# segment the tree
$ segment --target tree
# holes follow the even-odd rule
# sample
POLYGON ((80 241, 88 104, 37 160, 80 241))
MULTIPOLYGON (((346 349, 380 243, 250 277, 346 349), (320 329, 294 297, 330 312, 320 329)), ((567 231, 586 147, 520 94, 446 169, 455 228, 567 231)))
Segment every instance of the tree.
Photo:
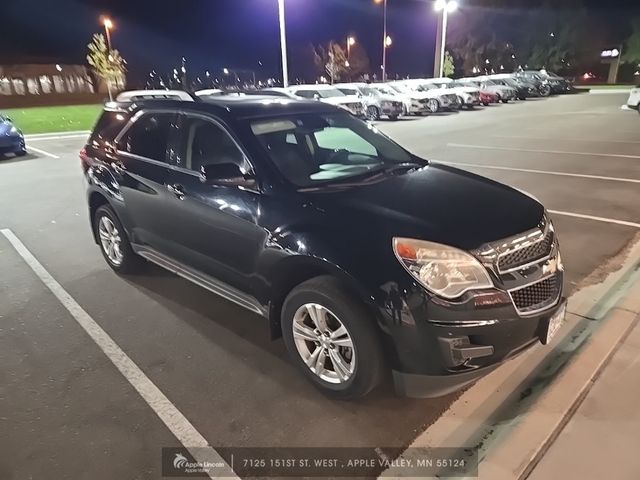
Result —
POLYGON ((629 38, 627 39, 623 53, 622 61, 626 63, 630 63, 636 65, 640 64, 640 17, 636 17, 631 21, 633 30, 629 38))
POLYGON ((317 65, 323 67, 324 70, 329 77, 332 84, 337 80, 340 80, 342 74, 348 70, 346 66, 347 60, 346 53, 339 43, 332 41, 325 47, 320 45, 316 50, 316 55, 315 60, 317 65))
POLYGON ((445 55, 443 67, 443 73, 445 77, 450 77, 454 75, 455 71, 455 67, 454 60, 452 56, 449 51, 445 51, 445 55))
POLYGON ((350 54, 348 60, 349 64, 348 71, 349 78, 358 78, 370 72, 371 68, 369 56, 364 48, 359 42, 350 47, 350 54))
POLYGON ((111 87, 114 85, 119 87, 124 85, 126 69, 126 62, 117 50, 109 50, 103 34, 94 34, 92 40, 88 45, 89 52, 86 58, 94 73, 97 77, 106 83, 111 95, 111 87))

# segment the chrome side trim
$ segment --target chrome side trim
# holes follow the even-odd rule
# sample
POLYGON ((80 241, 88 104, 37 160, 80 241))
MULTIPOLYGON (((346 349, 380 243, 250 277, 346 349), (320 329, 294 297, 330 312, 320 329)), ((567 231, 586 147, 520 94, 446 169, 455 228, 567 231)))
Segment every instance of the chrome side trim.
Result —
POLYGON ((255 298, 240 291, 210 276, 190 268, 171 258, 149 247, 136 244, 131 244, 134 252, 151 262, 203 288, 263 317, 268 317, 268 312, 255 298))
POLYGON ((429 319, 430 323, 436 326, 443 327, 453 327, 460 328, 477 327, 488 326, 496 324, 500 321, 496 319, 486 320, 472 320, 468 321, 462 320, 454 320, 450 321, 429 319))

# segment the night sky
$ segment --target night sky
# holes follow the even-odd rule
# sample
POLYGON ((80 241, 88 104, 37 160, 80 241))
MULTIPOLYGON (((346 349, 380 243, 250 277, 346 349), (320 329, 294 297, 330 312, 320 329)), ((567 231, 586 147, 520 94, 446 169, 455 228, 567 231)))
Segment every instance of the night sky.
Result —
MULTIPOLYGON (((36 62, 84 63, 87 44, 93 33, 100 31, 99 16, 108 13, 117 25, 113 33, 113 44, 128 61, 131 75, 140 78, 153 68, 167 70, 179 64, 182 56, 186 57, 190 69, 215 71, 227 67, 255 69, 261 77, 277 74, 279 67, 279 42, 277 0, 177 0, 170 2, 162 0, 0 0, 0 63, 32 61, 36 62)), ((331 39, 344 40, 347 34, 353 34, 366 49, 374 66, 381 61, 382 7, 369 0, 286 0, 289 47, 325 42, 331 39)), ((389 32, 394 42, 388 57, 390 71, 413 75, 432 70, 436 23, 431 0, 389 0, 389 32)), ((603 18, 603 25, 615 33, 616 23, 639 11, 640 0, 620 1, 604 1, 586 0, 586 4, 603 18)), ((459 0, 466 9, 472 1, 459 0)))

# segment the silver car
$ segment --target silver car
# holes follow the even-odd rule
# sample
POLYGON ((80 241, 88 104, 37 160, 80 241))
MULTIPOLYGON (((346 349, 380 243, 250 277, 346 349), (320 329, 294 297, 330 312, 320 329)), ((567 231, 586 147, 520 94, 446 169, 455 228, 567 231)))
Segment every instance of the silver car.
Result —
POLYGON ((333 85, 346 95, 356 95, 360 97, 364 105, 366 118, 370 120, 379 120, 383 115, 394 121, 403 113, 403 102, 391 95, 383 93, 379 90, 365 83, 343 83, 333 85))

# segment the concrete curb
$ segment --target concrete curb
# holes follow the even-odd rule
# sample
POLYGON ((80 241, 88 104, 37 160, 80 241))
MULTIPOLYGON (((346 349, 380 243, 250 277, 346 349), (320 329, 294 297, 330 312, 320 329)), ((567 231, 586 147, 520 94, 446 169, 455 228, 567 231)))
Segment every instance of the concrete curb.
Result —
POLYGON ((621 302, 612 309, 606 317, 604 325, 595 333, 588 343, 570 362, 555 379, 536 402, 518 426, 509 436, 508 440, 488 455, 480 465, 479 477, 495 480, 525 479, 533 469, 573 415, 586 396, 595 381, 629 333, 638 323, 640 312, 640 281, 636 281, 635 285, 629 290, 621 302))
MULTIPOLYGON (((526 449, 530 441, 525 438, 520 445, 510 439, 520 430, 519 423, 532 424, 527 419, 529 411, 535 411, 537 402, 522 414, 505 419, 504 410, 521 401, 532 389, 526 386, 534 383, 542 377, 553 377, 557 368, 563 368, 564 362, 559 367, 552 362, 553 356, 563 360, 574 351, 581 348, 580 338, 590 333, 581 325, 586 321, 602 320, 616 305, 620 298, 620 286, 638 267, 640 260, 640 241, 626 251, 624 264, 599 284, 586 287, 572 295, 569 299, 567 320, 560 333, 552 343, 551 348, 538 346, 511 360, 475 384, 461 395, 441 417, 411 444, 410 448, 428 448, 449 447, 478 450, 480 461, 480 478, 501 479, 523 478, 515 475, 519 468, 522 474, 532 465, 531 451, 542 452, 542 448, 563 424, 557 420, 552 431, 547 430, 546 437, 526 449), (513 446, 510 452, 503 450, 505 442, 513 446), (495 458, 500 458, 500 469, 496 465, 495 458), (506 451, 512 458, 504 458, 506 451)), ((627 330, 623 328, 624 332, 610 330, 590 355, 601 356, 596 368, 601 367, 627 330), (600 343, 609 339, 609 349, 600 343)), ((556 404, 556 412, 563 412, 562 419, 568 415, 573 404, 579 399, 574 385, 565 390, 574 398, 568 405, 556 404)), ((393 467, 382 473, 381 478, 408 478, 401 469, 393 467)), ((559 377, 555 377, 546 389, 563 388, 559 377)), ((401 460, 416 461, 407 450, 400 456, 401 460)), ((594 379, 597 372, 591 369, 591 374, 582 382, 583 386, 594 379)), ((628 308, 630 299, 625 298, 617 309, 628 308)), ((567 360, 571 364, 577 363, 572 360, 567 360)), ((606 323, 602 328, 616 321, 606 323)))
POLYGON ((25 139, 29 140, 30 139, 36 139, 48 137, 58 137, 62 138, 67 136, 86 135, 88 136, 91 132, 87 130, 86 131, 74 131, 56 132, 33 134, 25 134, 25 139))

